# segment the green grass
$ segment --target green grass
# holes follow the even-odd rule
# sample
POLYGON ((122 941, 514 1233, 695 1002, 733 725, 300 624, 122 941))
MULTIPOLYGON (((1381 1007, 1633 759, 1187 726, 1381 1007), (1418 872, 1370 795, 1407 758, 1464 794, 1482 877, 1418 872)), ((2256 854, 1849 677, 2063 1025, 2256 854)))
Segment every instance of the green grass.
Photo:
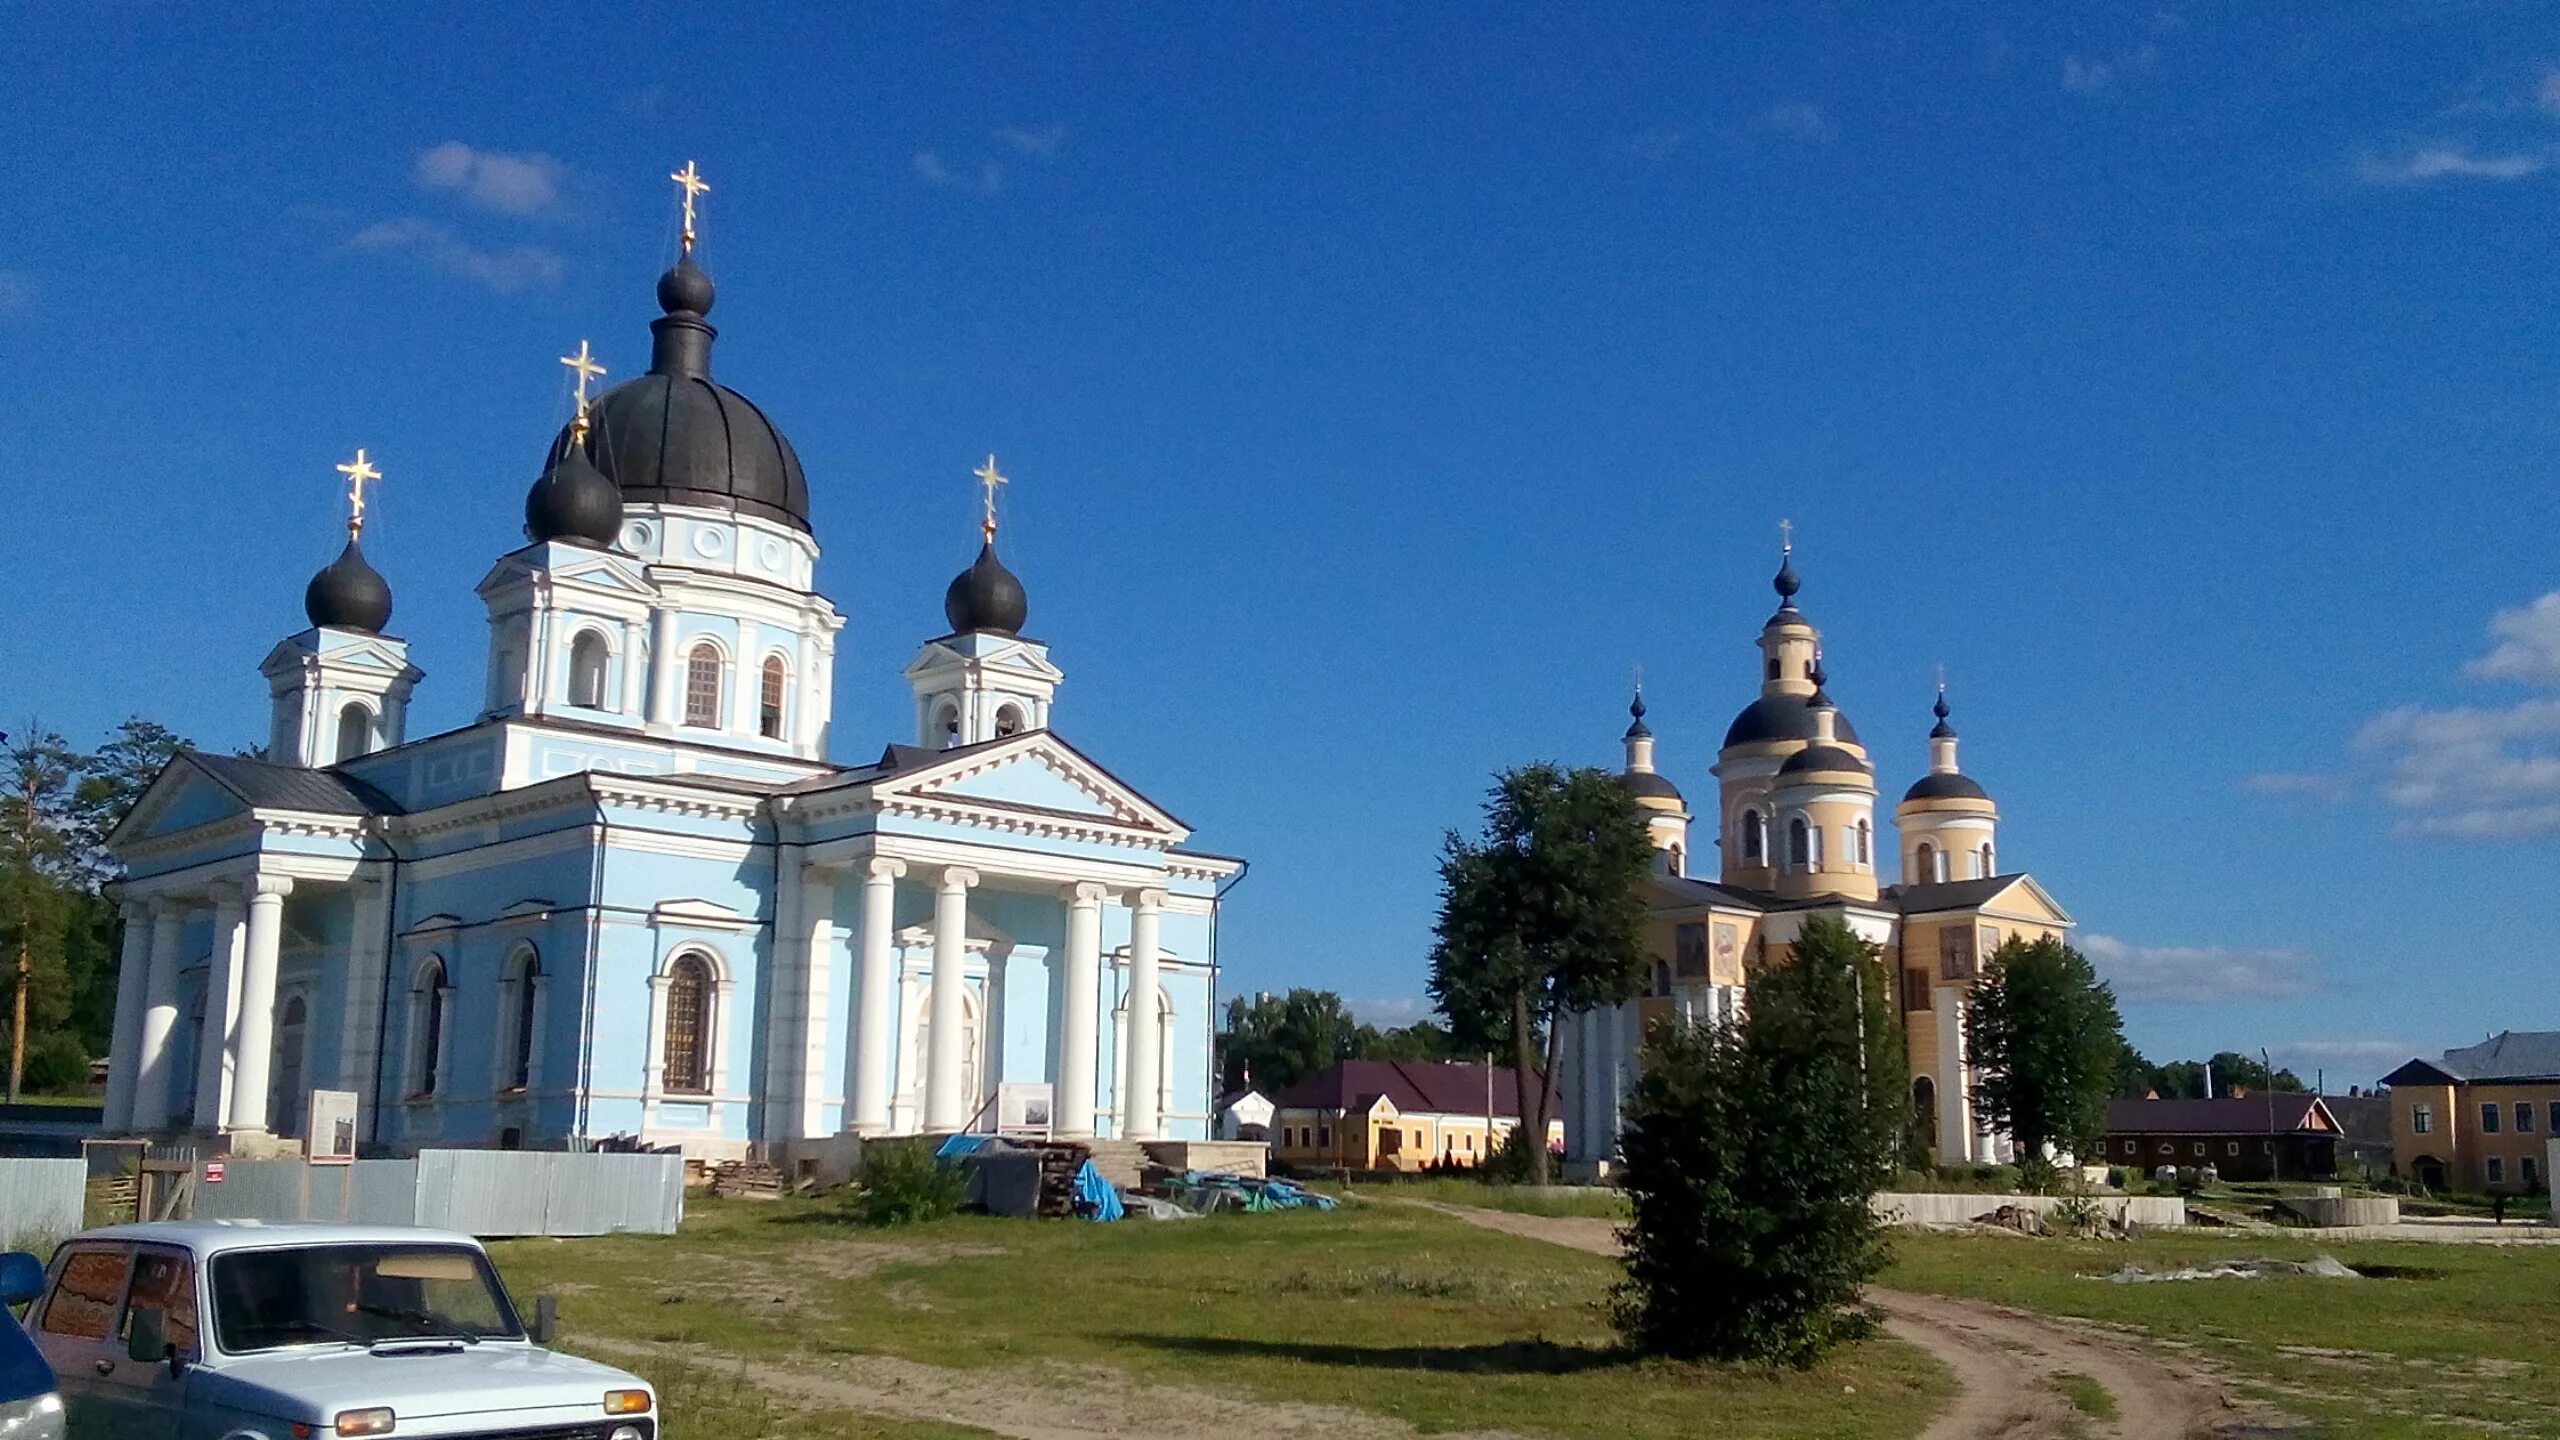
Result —
POLYGON ((2493 1434, 2560 1436, 2549 1399, 2560 1376, 2560 1247, 2501 1247, 2416 1243, 2330 1243, 2308 1235, 2156 1235, 2126 1244, 1914 1233, 1896 1237, 1897 1260, 1883 1282, 1900 1288, 1970 1296, 2136 1329, 2156 1341, 2188 1347, 2236 1375, 2246 1393, 2358 1440, 2493 1434), (2320 1252, 2389 1277, 2342 1280, 2289 1277, 2118 1285, 2096 1278, 2132 1262, 2153 1269, 2242 1256, 2305 1258, 2320 1252))
POLYGON ((1607 1187, 1491 1184, 1460 1177, 1440 1176, 1380 1182, 1351 1182, 1319 1185, 1328 1192, 1362 1198, 1412 1199, 1553 1217, 1627 1218, 1630 1209, 1624 1193, 1607 1187))
MULTIPOLYGON (((846 1227, 823 1201, 696 1203, 680 1236, 506 1242, 491 1247, 518 1296, 557 1291, 565 1338, 612 1359, 610 1341, 686 1343, 711 1368, 745 1361, 820 1366, 829 1355, 878 1355, 984 1373, 992 1384, 1032 1385, 1092 1367, 1251 1400, 1341 1405, 1406 1421, 1423 1431, 1486 1429, 1607 1440, 1693 1435, 1706 1414, 1722 1436, 1884 1440, 1916 1434, 1947 1393, 1947 1378, 1920 1353, 1889 1339, 1865 1343, 1804 1374, 1631 1359, 1613 1347, 1603 1305, 1617 1268, 1599 1257, 1492 1232, 1414 1206, 1352 1205, 1341 1210, 1104 1225, 962 1217, 881 1231, 846 1227)), ((669 1425, 681 1440, 690 1415, 726 1413, 688 1378, 668 1395, 669 1425)))
POLYGON ((2119 1409, 2114 1395, 2092 1377, 2074 1372, 2060 1372, 2053 1377, 2056 1384, 2075 1409, 2084 1414, 2100 1419, 2111 1418, 2119 1409))
MULTIPOLYGON (((961 1426, 883 1419, 840 1409, 798 1409, 766 1393, 736 1369, 660 1361, 650 1364, 648 1378, 658 1388, 665 1440, 832 1440, 975 1440, 993 1433, 961 1426)), ((618 1356, 598 1355, 609 1363, 620 1363, 618 1356)))

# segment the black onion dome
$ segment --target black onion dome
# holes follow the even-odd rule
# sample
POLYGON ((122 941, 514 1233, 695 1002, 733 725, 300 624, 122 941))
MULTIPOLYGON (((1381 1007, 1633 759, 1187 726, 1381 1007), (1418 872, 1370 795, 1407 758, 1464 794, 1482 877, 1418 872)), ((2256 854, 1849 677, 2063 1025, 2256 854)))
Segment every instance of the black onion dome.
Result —
POLYGON ((954 633, 983 632, 1017 634, 1027 619, 1027 595, 1019 579, 1000 562, 989 539, 974 563, 953 579, 946 592, 944 611, 954 633))
MULTIPOLYGON (((709 378, 709 355, 716 331, 704 318, 716 296, 709 277, 686 259, 662 276, 656 289, 664 314, 651 324, 654 340, 650 371, 605 392, 590 406, 591 430, 583 448, 596 469, 619 489, 625 502, 681 504, 728 510, 809 530, 807 488, 802 466, 789 442, 751 400, 709 378)), ((557 455, 571 444, 565 428, 552 449, 557 455)))
POLYGON ((1620 785, 1633 796, 1640 798, 1657 798, 1683 803, 1684 798, 1676 786, 1666 777, 1656 772, 1625 772, 1616 777, 1620 785))
POLYGON ((1932 773, 1923 776, 1908 789, 1903 798, 1906 802, 1940 799, 1963 799, 1987 801, 1991 798, 1982 786, 1970 777, 1959 773, 1932 773))
POLYGON ((340 555, 311 579, 305 593, 305 611, 313 626, 343 628, 379 634, 392 614, 392 594, 387 581, 366 561, 355 538, 351 537, 340 555))
POLYGON ((1949 722, 1949 708, 1942 690, 1933 706, 1933 713, 1937 721, 1929 733, 1931 739, 1948 738, 1956 738, 1957 733, 1949 722))
MULTIPOLYGON (((1810 696, 1778 695, 1760 697, 1742 710, 1728 728, 1722 744, 1728 746, 1779 740, 1812 740, 1818 735, 1812 715, 1810 696)), ((1836 739, 1857 744, 1859 737, 1844 712, 1833 709, 1836 739)))
POLYGON ((529 490, 525 506, 525 529, 528 539, 536 543, 554 540, 578 541, 600 548, 610 548, 619 536, 623 511, 622 492, 596 468, 583 449, 571 447, 560 453, 529 490))
POLYGON ((1833 745, 1816 744, 1794 753, 1780 768, 1778 774, 1783 775, 1819 771, 1831 771, 1867 773, 1867 766, 1855 753, 1833 745))
POLYGON ((1632 719, 1630 726, 1624 733, 1624 739, 1649 738, 1652 733, 1644 722, 1646 709, 1640 690, 1635 696, 1629 708, 1632 719))
POLYGON ((1790 550, 1782 556, 1782 564, 1772 581, 1773 587, 1780 598, 1782 609, 1794 609, 1793 600, 1800 588, 1800 580, 1792 565, 1792 558, 1790 550))

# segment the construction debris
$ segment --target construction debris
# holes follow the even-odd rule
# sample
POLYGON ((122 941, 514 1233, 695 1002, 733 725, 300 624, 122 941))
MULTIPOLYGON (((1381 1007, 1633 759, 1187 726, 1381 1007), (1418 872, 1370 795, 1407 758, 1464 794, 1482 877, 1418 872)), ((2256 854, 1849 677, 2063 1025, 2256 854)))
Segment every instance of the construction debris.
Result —
POLYGON ((935 1153, 941 1162, 962 1167, 969 1173, 968 1205, 993 1214, 1027 1217, 1071 1217, 1108 1221, 1135 1213, 1158 1219, 1187 1218, 1229 1210, 1262 1213, 1286 1209, 1333 1209, 1335 1200, 1287 1181, 1225 1171, 1173 1170, 1149 1164, 1138 1186, 1115 1186, 1097 1166, 1093 1152, 1085 1143, 963 1134, 949 1137, 935 1153))
POLYGON ((717 1163, 711 1167, 707 1194, 717 1198, 740 1198, 760 1200, 778 1200, 784 1191, 780 1172, 773 1165, 753 1160, 737 1160, 717 1163))
POLYGON ((2113 1283, 2125 1284, 2214 1279, 2253 1279, 2271 1276, 2307 1276, 2321 1278, 2361 1278, 2356 1271, 2332 1257, 2322 1253, 2307 1261, 2255 1258, 2224 1261, 2201 1267, 2154 1271, 2130 1263, 2103 1278, 2113 1283))

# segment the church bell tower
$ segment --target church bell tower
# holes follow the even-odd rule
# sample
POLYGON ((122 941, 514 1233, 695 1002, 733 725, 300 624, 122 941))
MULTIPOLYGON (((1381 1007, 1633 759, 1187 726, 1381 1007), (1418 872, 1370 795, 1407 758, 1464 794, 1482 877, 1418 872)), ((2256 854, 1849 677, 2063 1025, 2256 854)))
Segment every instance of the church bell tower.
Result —
POLYGON ((969 745, 1049 726, 1050 705, 1064 674, 1049 660, 1046 645, 1019 633, 1027 618, 1027 596, 1019 579, 996 557, 996 487, 1008 483, 991 454, 976 474, 985 493, 981 553, 947 588, 943 609, 952 633, 929 641, 904 672, 917 698, 918 745, 938 749, 969 745))
POLYGON ((332 765, 404 742, 407 703, 423 672, 408 661, 406 641, 382 633, 393 611, 389 583, 367 562, 360 545, 368 484, 381 476, 361 448, 352 461, 336 467, 349 483, 348 539, 340 555, 313 577, 306 589, 305 608, 310 627, 273 647, 259 668, 270 686, 272 719, 267 756, 276 763, 316 767, 332 765))

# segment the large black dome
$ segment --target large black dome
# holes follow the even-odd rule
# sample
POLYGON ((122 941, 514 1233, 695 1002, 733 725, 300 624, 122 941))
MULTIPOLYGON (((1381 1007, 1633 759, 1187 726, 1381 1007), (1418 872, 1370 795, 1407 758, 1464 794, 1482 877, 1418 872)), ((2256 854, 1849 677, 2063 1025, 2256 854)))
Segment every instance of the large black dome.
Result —
POLYGON ((1621 787, 1637 798, 1658 798, 1684 803, 1684 798, 1674 783, 1658 772, 1624 772, 1616 777, 1621 787))
POLYGON ((1867 773, 1869 767, 1855 754, 1838 746, 1816 743, 1792 754, 1780 768, 1779 775, 1796 774, 1818 771, 1867 773))
MULTIPOLYGON (((1744 708, 1733 721, 1722 742, 1726 746, 1777 740, 1813 740, 1818 733, 1812 717, 1809 696, 1776 695, 1762 697, 1744 708)), ((1835 737, 1854 744, 1860 739, 1845 714, 1835 711, 1835 737)))
POLYGON ((1027 595, 1019 579, 999 561, 990 538, 973 564, 953 579, 945 594, 945 615, 954 633, 985 632, 1017 634, 1027 619, 1027 595))
POLYGON ((1991 798, 1983 787, 1971 777, 1958 773, 1931 773, 1923 776, 1910 787, 1903 798, 1907 801, 1956 798, 1987 801, 1991 798))
MULTIPOLYGON (((589 460, 631 502, 693 505, 730 510, 809 530, 807 488, 801 465, 789 442, 753 402, 709 377, 709 354, 716 331, 704 318, 716 298, 710 279, 686 259, 660 279, 657 295, 666 313, 652 323, 653 351, 650 372, 605 391, 590 407, 591 430, 583 447, 589 460)), ((551 452, 557 456, 572 443, 565 426, 551 452)))
POLYGON ((313 626, 344 628, 379 634, 392 614, 392 595, 387 581, 366 561, 355 538, 351 536, 340 556, 316 574, 306 587, 305 602, 306 614, 313 626))

